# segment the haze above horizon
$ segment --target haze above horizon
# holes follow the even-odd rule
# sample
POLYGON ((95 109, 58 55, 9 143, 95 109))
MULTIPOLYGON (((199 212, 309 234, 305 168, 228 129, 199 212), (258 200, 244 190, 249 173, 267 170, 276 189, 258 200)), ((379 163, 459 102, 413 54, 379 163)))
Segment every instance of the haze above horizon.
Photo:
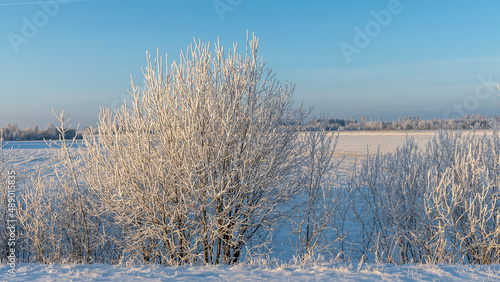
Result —
POLYGON ((298 105, 302 99, 306 106, 315 106, 312 116, 324 114, 331 118, 359 117, 363 116, 393 120, 405 115, 417 115, 423 118, 453 118, 466 113, 492 114, 500 101, 497 86, 500 81, 500 58, 497 54, 500 39, 496 34, 500 1, 442 1, 438 2, 402 0, 368 1, 276 1, 220 0, 198 1, 124 0, 5 1, 0 1, 0 16, 4 23, 0 28, 0 76, 2 80, 0 91, 0 128, 10 122, 17 124, 22 128, 36 124, 43 128, 49 123, 57 123, 51 109, 68 113, 73 125, 96 125, 100 108, 118 108, 127 97, 132 75, 136 84, 141 86, 143 79, 140 67, 146 67, 146 51, 169 55, 169 61, 178 60, 180 52, 195 40, 216 42, 219 37, 225 49, 232 48, 232 42, 238 42, 243 53, 247 31, 254 32, 260 39, 259 53, 282 81, 290 81, 296 84, 294 97, 298 105))

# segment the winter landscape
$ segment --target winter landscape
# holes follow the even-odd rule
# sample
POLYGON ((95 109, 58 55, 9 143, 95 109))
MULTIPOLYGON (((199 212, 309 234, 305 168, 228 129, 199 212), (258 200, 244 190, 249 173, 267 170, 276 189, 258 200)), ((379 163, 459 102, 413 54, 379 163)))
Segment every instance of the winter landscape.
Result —
POLYGON ((500 90, 497 28, 500 3, 494 1, 439 3, 399 0, 367 1, 271 1, 217 0, 211 1, 111 0, 0 0, 0 15, 5 23, 0 28, 0 146, 0 281, 270 281, 500 281, 500 90))

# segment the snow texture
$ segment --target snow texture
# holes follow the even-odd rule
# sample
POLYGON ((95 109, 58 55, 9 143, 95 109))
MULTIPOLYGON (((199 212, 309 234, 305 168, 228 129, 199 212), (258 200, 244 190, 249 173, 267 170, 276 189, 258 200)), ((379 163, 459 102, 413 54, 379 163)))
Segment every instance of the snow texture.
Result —
POLYGON ((242 264, 234 266, 192 266, 168 267, 156 265, 148 266, 115 266, 100 264, 68 264, 52 264, 48 265, 36 264, 21 264, 16 274, 13 276, 6 271, 10 268, 5 265, 0 265, 0 280, 5 281, 173 281, 260 281, 269 280, 292 281, 417 281, 496 281, 500 280, 500 265, 481 266, 477 265, 440 264, 436 265, 405 265, 342 263, 318 263, 298 264, 242 264))

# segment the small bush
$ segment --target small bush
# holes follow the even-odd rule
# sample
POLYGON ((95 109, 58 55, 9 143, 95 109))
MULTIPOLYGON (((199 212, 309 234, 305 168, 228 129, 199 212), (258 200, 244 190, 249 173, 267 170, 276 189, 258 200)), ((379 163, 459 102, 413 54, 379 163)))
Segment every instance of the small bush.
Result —
POLYGON ((142 91, 132 83, 133 107, 125 107, 113 114, 105 109, 100 115, 98 134, 85 139, 85 181, 123 229, 123 245, 126 252, 143 262, 171 264, 201 263, 214 264, 232 264, 238 262, 246 247, 256 247, 279 215, 279 208, 285 204, 297 188, 301 150, 297 139, 299 127, 305 116, 303 111, 292 107, 293 86, 280 83, 257 54, 258 39, 254 37, 247 42, 247 54, 242 56, 232 49, 227 56, 218 43, 212 53, 209 44, 194 43, 182 54, 179 62, 174 62, 165 70, 160 58, 153 62, 148 55, 148 66, 144 72, 146 85, 142 91))

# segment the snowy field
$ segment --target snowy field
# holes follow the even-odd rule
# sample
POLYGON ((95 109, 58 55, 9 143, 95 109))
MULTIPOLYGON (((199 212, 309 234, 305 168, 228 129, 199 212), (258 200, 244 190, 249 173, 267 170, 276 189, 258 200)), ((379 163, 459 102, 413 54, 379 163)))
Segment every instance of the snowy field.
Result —
MULTIPOLYGON (((413 264, 400 266, 383 264, 371 264, 340 262, 317 262, 298 264, 291 262, 292 253, 280 253, 279 250, 288 250, 290 246, 278 241, 275 247, 276 254, 283 262, 276 259, 250 263, 245 263, 235 266, 185 266, 181 267, 147 266, 113 266, 100 264, 84 265, 70 264, 66 265, 56 264, 47 265, 35 264, 19 264, 15 277, 6 272, 11 268, 6 265, 0 265, 0 281, 114 281, 118 280, 129 281, 168 281, 172 280, 191 281, 252 281, 271 280, 292 281, 296 280, 305 281, 373 281, 377 280, 400 281, 500 281, 500 265, 481 266, 473 265, 451 265, 447 264, 433 265, 423 265, 413 264)), ((355 158, 364 158, 368 154, 373 155, 379 147, 382 152, 389 152, 402 145, 407 137, 413 137, 422 148, 435 134, 431 131, 389 131, 387 132, 344 132, 340 133, 336 154, 339 159, 344 158, 341 168, 349 169, 355 158)), ((54 166, 55 162, 51 156, 56 150, 47 147, 44 142, 13 142, 9 144, 16 149, 16 155, 13 163, 21 173, 37 172, 41 171, 43 175, 49 175, 54 166)))
MULTIPOLYGON (((346 159, 365 158, 367 154, 374 155, 380 147, 380 153, 393 152, 398 146, 402 146, 407 138, 413 138, 421 149, 435 136, 435 131, 348 131, 346 132, 340 132, 336 152, 337 157, 346 157, 346 159)), ((492 131, 479 130, 475 132, 480 136, 484 134, 491 135, 492 131)))

